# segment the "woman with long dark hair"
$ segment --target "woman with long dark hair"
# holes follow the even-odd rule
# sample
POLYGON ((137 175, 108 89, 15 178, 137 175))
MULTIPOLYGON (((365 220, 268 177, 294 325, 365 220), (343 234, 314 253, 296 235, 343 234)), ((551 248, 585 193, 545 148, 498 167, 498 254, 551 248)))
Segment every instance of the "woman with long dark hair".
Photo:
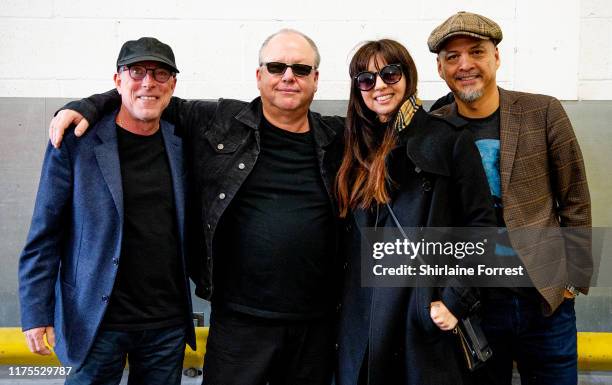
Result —
POLYGON ((361 230, 370 227, 396 227, 398 222, 404 227, 449 227, 496 226, 488 186, 479 155, 470 133, 450 122, 425 112, 417 95, 417 71, 413 60, 404 46, 391 39, 365 42, 354 54, 349 69, 352 82, 346 122, 345 151, 336 182, 336 190, 340 212, 351 224, 347 244, 349 262, 347 271, 339 333, 337 385, 367 384, 372 385, 457 385, 467 383, 465 363, 459 353, 458 339, 451 332, 459 320, 470 313, 477 302, 475 289, 463 288, 392 287, 386 288, 361 287, 361 230))

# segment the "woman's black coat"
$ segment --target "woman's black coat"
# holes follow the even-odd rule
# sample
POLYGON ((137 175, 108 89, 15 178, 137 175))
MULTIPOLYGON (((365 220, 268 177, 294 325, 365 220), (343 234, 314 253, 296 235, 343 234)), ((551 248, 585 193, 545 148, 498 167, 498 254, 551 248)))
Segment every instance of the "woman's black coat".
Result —
MULTIPOLYGON (((348 263, 339 330, 337 385, 356 385, 363 371, 359 384, 380 385, 464 385, 465 363, 459 354, 457 337, 451 332, 442 332, 432 321, 429 314, 429 306, 432 300, 441 300, 458 319, 466 315, 477 301, 477 290, 462 288, 381 288, 361 287, 361 231, 367 227, 395 226, 385 206, 369 210, 359 210, 353 213, 353 224, 347 233, 348 263)), ((392 192, 392 208, 403 227, 444 227, 497 226, 485 173, 471 133, 454 122, 430 115, 419 109, 410 123, 400 134, 399 146, 390 153, 387 163, 392 180, 399 184, 392 192)))

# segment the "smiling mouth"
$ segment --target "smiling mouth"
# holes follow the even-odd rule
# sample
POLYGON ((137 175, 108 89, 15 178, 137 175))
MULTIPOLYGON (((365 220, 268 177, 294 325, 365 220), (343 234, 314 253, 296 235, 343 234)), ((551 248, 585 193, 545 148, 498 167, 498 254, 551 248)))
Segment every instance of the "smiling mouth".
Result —
POLYGON ((456 77, 457 80, 462 81, 470 81, 475 80, 481 76, 477 75, 470 75, 468 76, 460 76, 456 77))
POLYGON ((139 96, 136 98, 141 100, 148 101, 153 101, 158 99, 158 97, 154 96, 139 96))
POLYGON ((393 98, 393 94, 386 94, 388 95, 382 95, 374 98, 378 102, 385 102, 393 98))

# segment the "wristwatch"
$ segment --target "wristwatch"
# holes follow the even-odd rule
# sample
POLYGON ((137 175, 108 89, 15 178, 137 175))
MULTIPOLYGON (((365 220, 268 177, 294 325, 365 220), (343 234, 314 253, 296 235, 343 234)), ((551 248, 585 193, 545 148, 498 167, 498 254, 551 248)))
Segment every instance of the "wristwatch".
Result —
POLYGON ((567 291, 573 298, 577 297, 580 293, 573 285, 569 285, 569 284, 565 286, 566 293, 567 291))

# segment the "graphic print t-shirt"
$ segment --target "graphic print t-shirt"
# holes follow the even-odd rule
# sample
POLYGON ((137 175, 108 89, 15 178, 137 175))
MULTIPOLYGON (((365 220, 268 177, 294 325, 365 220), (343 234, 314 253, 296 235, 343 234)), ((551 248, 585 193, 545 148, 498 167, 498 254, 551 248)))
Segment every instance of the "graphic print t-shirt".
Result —
MULTIPOLYGON (((499 107, 494 113, 487 117, 478 119, 461 117, 469 122, 468 128, 473 134, 475 138, 475 143, 480 153, 484 169, 487 177, 494 206, 497 218, 497 226, 504 229, 506 226, 503 216, 503 209, 500 170, 500 112, 499 107)), ((511 256, 516 255, 507 237, 502 237, 496 246, 495 254, 500 255, 504 255, 511 256)))

